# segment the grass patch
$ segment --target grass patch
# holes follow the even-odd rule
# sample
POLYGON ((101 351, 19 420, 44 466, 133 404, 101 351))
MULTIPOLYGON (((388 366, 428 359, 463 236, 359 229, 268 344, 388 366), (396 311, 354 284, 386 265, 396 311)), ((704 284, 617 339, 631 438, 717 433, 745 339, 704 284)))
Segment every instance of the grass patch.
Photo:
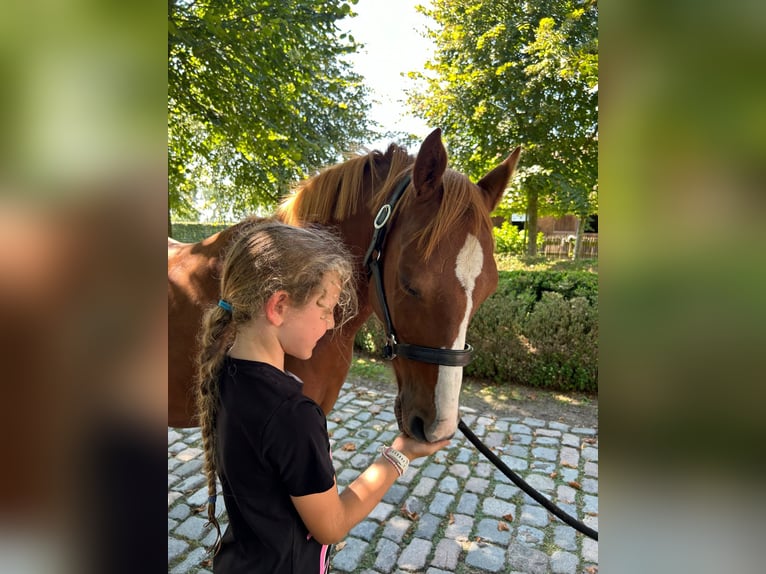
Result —
POLYGON ((349 371, 349 375, 355 377, 378 382, 388 382, 395 383, 395 378, 392 368, 381 359, 369 356, 354 356, 349 371))
POLYGON ((504 271, 586 271, 596 273, 598 272, 598 259, 585 259, 573 260, 564 258, 560 259, 541 257, 543 256, 529 257, 525 256, 521 257, 511 255, 495 254, 495 259, 499 270, 504 271))

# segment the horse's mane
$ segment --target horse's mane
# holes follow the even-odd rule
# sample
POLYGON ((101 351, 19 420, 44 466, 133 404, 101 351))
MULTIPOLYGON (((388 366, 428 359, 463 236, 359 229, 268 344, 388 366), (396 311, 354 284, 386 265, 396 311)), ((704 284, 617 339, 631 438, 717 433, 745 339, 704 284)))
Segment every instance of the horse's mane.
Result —
MULTIPOLYGON (((415 158, 407 153, 406 148, 391 143, 385 153, 374 151, 351 158, 342 163, 326 168, 317 175, 298 184, 291 195, 286 198, 277 209, 276 217, 288 224, 299 226, 309 224, 332 225, 345 220, 359 210, 361 203, 371 213, 376 213, 388 199, 396 185, 407 173, 411 173, 415 158)), ((416 237, 425 259, 429 258, 436 246, 455 226, 462 218, 468 218, 472 231, 490 230, 492 226, 487 209, 478 190, 465 175, 448 168, 443 175, 444 196, 448 199, 440 201, 437 213, 425 223, 416 237)), ((407 210, 417 199, 410 185, 393 213, 407 210)))

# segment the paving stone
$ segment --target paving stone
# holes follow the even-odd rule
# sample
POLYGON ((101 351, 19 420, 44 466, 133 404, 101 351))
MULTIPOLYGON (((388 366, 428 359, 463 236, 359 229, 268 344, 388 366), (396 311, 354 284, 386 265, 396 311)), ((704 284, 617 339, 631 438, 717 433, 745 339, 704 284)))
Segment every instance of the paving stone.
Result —
POLYGON ((493 471, 494 471, 495 467, 488 462, 480 462, 475 465, 473 472, 477 477, 484 478, 489 478, 493 471))
POLYGON ((510 432, 514 435, 518 434, 529 435, 531 436, 532 432, 531 428, 525 424, 511 424, 510 432))
POLYGON ((430 539, 436 534, 442 519, 441 517, 430 514, 421 515, 417 523, 417 528, 415 532, 415 537, 430 539))
POLYGON ((483 441, 488 448, 498 447, 505 444, 506 440, 505 433, 493 431, 487 433, 487 435, 483 441))
POLYGON ((179 520, 183 520, 191 514, 191 510, 189 506, 181 503, 174 506, 168 513, 168 517, 179 520))
POLYGON ((584 506, 582 511, 586 513, 597 514, 598 512, 598 497, 586 494, 583 497, 584 506))
POLYGON ((537 459, 541 459, 547 461, 556 461, 558 453, 556 449, 549 448, 545 447, 537 447, 532 449, 532 455, 537 459))
POLYGON ((570 432, 577 434, 590 436, 594 436, 597 434, 596 433, 595 429, 579 427, 574 427, 576 428, 572 428, 570 432))
POLYGON ((575 574, 579 562, 577 556, 569 552, 563 551, 555 551, 551 556, 550 562, 551 570, 554 574, 575 574))
POLYGON ((387 502, 391 504, 399 504, 406 496, 408 491, 406 486, 399 484, 393 484, 389 489, 383 497, 383 501, 387 502))
POLYGON ((519 519, 523 524, 528 524, 532 526, 545 527, 549 522, 547 510, 540 506, 524 505, 521 509, 521 513, 519 519))
POLYGON ((476 567, 489 572, 497 572, 503 569, 505 553, 503 549, 492 545, 480 545, 474 542, 469 547, 465 560, 468 565, 476 567))
POLYGON ((454 494, 458 492, 458 482, 456 478, 451 476, 447 476, 439 482, 438 490, 445 493, 454 494))
POLYGON ((450 539, 459 540, 467 540, 473 527, 474 520, 471 516, 459 514, 453 514, 451 522, 447 526, 445 530, 445 537, 450 539))
POLYGON ((554 530, 554 544, 563 550, 576 551, 576 530, 570 526, 561 524, 563 525, 556 526, 554 530))
POLYGON ((349 535, 358 538, 369 541, 373 538, 380 525, 374 521, 364 520, 350 530, 349 535))
POLYGON ((582 554, 583 560, 593 563, 598 563, 598 542, 587 537, 583 539, 582 548, 582 554))
POLYGON ((402 516, 392 516, 386 523, 382 536, 396 542, 401 542, 408 530, 413 523, 402 516))
POLYGON ((549 428, 563 432, 567 432, 570 428, 569 425, 556 421, 557 422, 549 422, 548 424, 549 428))
POLYGON ((350 537, 348 537, 344 540, 345 546, 335 554, 332 560, 332 565, 334 569, 346 572, 354 572, 357 568, 363 556, 369 545, 369 542, 350 537))
POLYGON ((577 481, 579 476, 578 470, 566 467, 562 467, 558 470, 561 480, 568 483, 573 481, 577 481))
POLYGON ((533 442, 537 445, 548 446, 558 446, 560 441, 556 438, 552 437, 536 437, 533 442))
POLYGON ((457 566, 462 548, 457 541, 445 538, 439 541, 436 547, 433 559, 431 561, 431 565, 439 568, 443 568, 449 571, 453 571, 457 566))
POLYGON ((204 526, 207 520, 196 516, 192 516, 187 519, 178 526, 174 531, 175 534, 189 539, 196 540, 200 539, 205 530, 204 526))
POLYGON ((582 490, 587 493, 596 494, 598 493, 598 481, 594 479, 590 478, 586 478, 582 480, 582 490))
POLYGON ((505 500, 509 500, 521 492, 519 488, 514 485, 508 484, 496 484, 494 492, 494 496, 505 500))
POLYGON ((526 524, 522 524, 517 529, 515 538, 516 542, 532 547, 538 547, 544 540, 545 532, 537 528, 535 528, 526 524))
POLYGON ((168 444, 170 445, 174 443, 182 438, 182 436, 180 433, 173 429, 169 429, 168 432, 168 444))
POLYGON ((516 434, 512 436, 512 443, 518 445, 530 445, 532 442, 532 434, 516 434))
POLYGON ((580 445, 580 438, 576 435, 569 433, 565 433, 562 437, 562 444, 566 446, 570 446, 579 449, 580 445))
POLYGON ((476 531, 476 535, 480 537, 483 541, 489 541, 506 547, 511 538, 511 530, 512 526, 504 519, 482 519, 477 526, 476 531), (503 530, 499 525, 501 524, 509 529, 503 530))
POLYGON ((439 464, 430 464, 425 466, 421 472, 422 476, 437 479, 444 473, 446 466, 439 464))
POLYGON ((178 564, 169 571, 170 574, 185 574, 188 572, 196 572, 197 568, 205 558, 206 549, 197 547, 187 554, 183 561, 178 564))
POLYGON ((385 502, 379 502, 373 509, 370 513, 368 518, 380 521, 385 521, 394 510, 394 506, 385 502))
POLYGON ((537 427, 543 427, 546 425, 546 421, 540 419, 528 417, 528 418, 523 419, 523 423, 530 426, 537 427))
POLYGON ((586 462, 584 466, 584 471, 586 475, 591 476, 598 478, 598 464, 594 462, 586 462))
POLYGON ((523 458, 516 457, 512 456, 506 456, 504 455, 500 457, 502 462, 506 465, 512 470, 516 471, 520 471, 527 470, 530 464, 523 458))
POLYGON ((573 468, 578 468, 580 455, 578 450, 576 448, 568 446, 563 446, 560 451, 560 464, 563 466, 567 466, 573 468))
POLYGON ((531 474, 526 477, 526 482, 536 490, 546 492, 552 492, 555 485, 553 480, 549 476, 545 476, 538 474, 531 474))
POLYGON ((449 507, 454 501, 454 495, 438 492, 434 497, 429 507, 429 512, 433 514, 442 516, 446 514, 449 507))
POLYGON ((475 514, 478 503, 478 496, 473 493, 465 493, 459 498, 458 504, 456 508, 456 512, 470 515, 475 514))
POLYGON ((436 481, 434 478, 427 477, 423 477, 412 492, 414 496, 427 496, 435 489, 436 481))
POLYGON ((189 545, 187 542, 178 539, 170 536, 168 538, 168 563, 172 562, 180 556, 184 554, 189 545))
POLYGON ((529 455, 529 448, 525 446, 521 445, 514 445, 506 448, 505 454, 521 459, 526 459, 529 455))
POLYGON ((545 553, 536 549, 514 542, 508 547, 508 565, 511 569, 528 574, 548 574, 549 558, 545 553))
POLYGON ((515 516, 516 510, 516 505, 507 501, 492 497, 484 499, 482 506, 483 513, 489 516, 500 518, 508 514, 511 514, 515 516))
POLYGON ((448 470, 449 474, 458 478, 465 479, 470 475, 470 468, 465 464, 452 464, 448 470))
POLYGON ((408 570, 421 570, 425 566, 427 558, 432 548, 432 541, 418 538, 414 538, 406 548, 402 552, 398 561, 398 566, 403 569, 408 570))
POLYGON ((481 478, 473 478, 469 478, 464 487, 465 491, 473 492, 478 494, 482 494, 487 491, 489 485, 489 481, 485 479, 481 478))
POLYGON ((576 490, 568 485, 559 485, 557 488, 557 494, 559 502, 569 503, 571 504, 575 502, 576 490))
POLYGON ((374 564, 374 568, 383 573, 388 573, 392 571, 396 565, 397 560, 400 552, 399 547, 397 543, 387 539, 381 539, 376 546, 377 556, 374 564))
POLYGON ((586 461, 594 462, 598 462, 598 452, 597 448, 589 447, 582 448, 581 455, 586 461))
POLYGON ((547 437, 560 438, 562 434, 560 430, 556 430, 540 428, 534 431, 535 436, 542 437, 547 437))

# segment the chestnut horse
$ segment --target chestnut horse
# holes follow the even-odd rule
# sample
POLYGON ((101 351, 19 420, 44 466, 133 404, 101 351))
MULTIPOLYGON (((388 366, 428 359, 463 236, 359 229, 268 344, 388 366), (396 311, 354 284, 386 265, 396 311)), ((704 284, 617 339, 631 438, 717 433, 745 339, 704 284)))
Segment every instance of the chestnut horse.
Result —
MULTIPOLYGON (((422 441, 435 441, 455 434, 463 367, 471 350, 465 340, 468 323, 480 304, 496 289, 498 279, 489 213, 497 206, 519 159, 519 147, 475 185, 464 175, 447 168, 447 155, 438 128, 424 140, 415 159, 394 143, 383 153, 376 151, 347 160, 306 181, 277 209, 276 218, 293 225, 318 225, 332 227, 351 251, 357 266, 359 314, 342 328, 327 333, 318 343, 309 361, 286 357, 285 368, 304 380, 304 393, 316 401, 326 413, 332 409, 350 367, 354 335, 373 312, 387 325, 389 351, 399 388, 394 408, 401 431, 422 441)), ((169 336, 168 425, 175 427, 196 426, 192 384, 197 333, 203 310, 217 301, 222 253, 237 230, 237 224, 196 244, 184 244, 169 240, 168 265, 169 291, 169 336)))

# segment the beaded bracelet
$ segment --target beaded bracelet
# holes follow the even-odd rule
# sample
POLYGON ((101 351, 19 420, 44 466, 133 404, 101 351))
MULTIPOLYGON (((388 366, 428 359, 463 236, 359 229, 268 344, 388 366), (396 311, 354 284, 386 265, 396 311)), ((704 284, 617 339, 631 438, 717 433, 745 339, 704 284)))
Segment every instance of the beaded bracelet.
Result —
POLYGON ((399 451, 389 446, 387 447, 382 447, 379 449, 382 454, 382 456, 394 466, 400 476, 402 476, 407 469, 410 462, 406 455, 399 451))

